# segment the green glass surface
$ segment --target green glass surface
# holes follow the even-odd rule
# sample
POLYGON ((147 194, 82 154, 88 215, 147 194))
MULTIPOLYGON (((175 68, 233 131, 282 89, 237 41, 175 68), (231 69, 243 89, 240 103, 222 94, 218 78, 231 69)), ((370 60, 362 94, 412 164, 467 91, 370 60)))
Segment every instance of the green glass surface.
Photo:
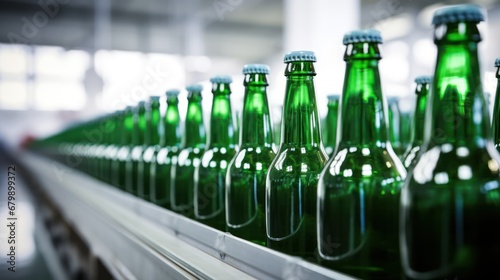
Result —
MULTIPOLYGON (((125 126, 125 122, 127 115, 126 108, 117 112, 116 118, 115 120, 116 124, 115 135, 115 147, 111 154, 110 163, 110 168, 111 172, 110 177, 110 183, 114 186, 118 188, 123 188, 120 185, 120 153, 123 147, 128 145, 127 141, 129 136, 124 134, 125 126)), ((125 174, 122 175, 125 176, 125 174)))
POLYGON ((231 92, 229 83, 214 83, 212 89, 213 99, 210 122, 210 131, 207 143, 207 147, 201 159, 201 163, 196 167, 194 185, 194 208, 195 218, 199 221, 214 228, 224 231, 226 230, 225 211, 225 188, 226 186, 225 177, 228 164, 235 155, 236 139, 231 108, 230 97, 231 92))
POLYGON ((245 91, 239 146, 241 148, 229 164, 226 177, 226 223, 228 231, 234 235, 261 245, 266 245, 265 210, 265 181, 268 168, 274 157, 271 121, 267 97, 267 78, 265 74, 246 74, 244 79, 245 91))
POLYGON ((326 118, 324 132, 325 130, 325 140, 324 142, 325 150, 328 156, 332 156, 336 145, 337 136, 338 114, 339 99, 336 95, 335 97, 329 99, 327 105, 328 109, 326 118))
POLYGON ((151 201, 156 204, 165 208, 170 209, 170 186, 172 167, 175 164, 176 158, 180 150, 181 141, 180 120, 178 105, 178 100, 177 96, 167 96, 167 107, 165 115, 160 124, 161 129, 159 149, 155 150, 153 157, 151 168, 151 201))
POLYGON ((344 57, 346 68, 343 92, 341 99, 338 145, 335 154, 325 166, 318 184, 318 246, 322 264, 333 269, 364 279, 398 279, 401 275, 398 236, 398 215, 400 190, 406 175, 404 167, 391 147, 386 113, 387 109, 380 83, 378 63, 381 58, 378 43, 359 42, 347 45, 344 57))
POLYGON ((201 157, 205 149, 206 139, 205 127, 203 122, 202 99, 201 92, 194 91, 189 93, 188 98, 188 106, 185 121, 185 127, 182 139, 182 145, 179 154, 176 158, 176 162, 172 163, 170 183, 170 206, 172 210, 187 217, 194 218, 194 179, 195 169, 200 163, 201 157))
POLYGON ((127 160, 126 171, 127 175, 126 182, 127 186, 126 187, 126 191, 134 195, 138 195, 139 179, 139 162, 141 161, 143 152, 144 150, 146 122, 145 114, 146 110, 146 104, 140 103, 136 108, 134 113, 133 120, 132 147, 127 160))
POLYGON ((282 121, 282 135, 279 149, 269 169, 266 180, 266 219, 267 247, 289 254, 303 257, 311 261, 316 261, 316 232, 317 184, 319 175, 327 160, 327 156, 322 145, 321 138, 314 85, 315 70, 312 61, 297 61, 287 63, 285 73, 287 80, 282 121))
MULTIPOLYGON (((413 121, 413 117, 411 112, 404 112, 402 111, 400 115, 400 137, 402 148, 402 150, 407 151, 410 146, 412 142, 412 133, 413 129, 412 125, 413 121)), ((403 158, 402 156, 401 159, 403 158)))
POLYGON ((497 83, 496 93, 495 98, 493 112, 492 128, 493 140, 496 149, 500 152, 500 67, 497 67, 496 73, 497 83))
POLYGON ((113 184, 120 189, 125 190, 126 186, 127 173, 126 167, 132 145, 133 119, 133 112, 131 107, 127 107, 123 112, 123 116, 121 120, 121 125, 119 130, 120 136, 120 145, 117 151, 115 159, 113 163, 113 169, 115 170, 113 176, 113 184))
POLYGON ((413 167, 416 162, 417 156, 421 149, 424 140, 425 118, 428 96, 431 84, 427 83, 418 83, 416 86, 415 92, 417 96, 413 118, 412 122, 413 122, 411 138, 411 143, 403 157, 403 164, 405 168, 409 171, 410 167, 413 167))
POLYGON ((404 151, 405 151, 401 140, 402 133, 401 129, 402 127, 401 122, 402 124, 402 115, 399 106, 399 101, 397 97, 387 97, 388 111, 388 121, 389 133, 390 141, 392 148, 398 157, 403 155, 404 151))
POLYGON ((424 145, 412 173, 406 182, 402 193, 401 224, 401 239, 403 267, 407 276, 414 279, 490 279, 498 274, 497 264, 500 259, 500 229, 496 224, 500 219, 500 200, 498 164, 499 158, 491 139, 488 109, 482 89, 477 47, 481 37, 475 22, 458 22, 436 26, 434 38, 438 51, 437 60, 431 92, 429 97, 430 105, 427 112, 424 145))
POLYGON ((116 151, 118 150, 119 140, 119 135, 117 135, 120 128, 120 123, 119 119, 121 116, 121 111, 116 111, 110 115, 109 121, 105 129, 105 133, 109 134, 109 141, 104 152, 104 157, 102 174, 103 180, 109 184, 112 184, 113 174, 112 165, 116 155, 116 151))
POLYGON ((151 200, 151 169, 152 163, 156 161, 156 154, 160 148, 160 140, 159 129, 161 117, 159 98, 151 98, 146 110, 145 118, 146 122, 146 128, 145 149, 142 155, 142 158, 139 163, 138 168, 139 175, 138 177, 141 182, 139 184, 139 196, 146 200, 151 200))

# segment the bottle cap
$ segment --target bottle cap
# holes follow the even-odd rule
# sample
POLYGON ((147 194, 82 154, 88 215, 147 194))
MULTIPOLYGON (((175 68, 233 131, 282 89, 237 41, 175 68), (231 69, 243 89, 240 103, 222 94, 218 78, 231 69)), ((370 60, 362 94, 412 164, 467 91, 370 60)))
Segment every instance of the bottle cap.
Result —
POLYGON ((428 84, 432 83, 433 76, 432 78, 432 76, 425 75, 423 76, 419 76, 415 78, 415 83, 419 84, 423 84, 424 83, 428 84))
POLYGON ((137 104, 140 106, 144 106, 145 105, 145 101, 143 101, 145 100, 141 101, 137 104))
POLYGON ((171 89, 166 91, 166 96, 169 97, 177 97, 179 95, 180 91, 176 89, 171 89))
POLYGON ((475 22, 477 23, 485 19, 483 10, 480 6, 472 4, 466 4, 462 5, 458 5, 450 6, 437 10, 434 14, 432 22, 433 25, 436 26, 443 24, 459 22, 475 22))
POLYGON ((346 45, 356 43, 379 43, 381 44, 383 42, 381 34, 378 30, 370 29, 364 29, 360 30, 356 30, 351 32, 344 35, 343 40, 343 44, 346 45))
POLYGON ((227 75, 219 75, 212 77, 210 80, 210 82, 215 83, 222 83, 227 84, 232 83, 232 77, 227 75))
POLYGON ((160 97, 161 96, 153 95, 155 96, 150 96, 150 100, 153 101, 159 101, 160 97))
POLYGON ((314 52, 312 51, 292 51, 294 52, 287 53, 284 57, 284 63, 292 62, 297 61, 307 61, 316 62, 316 56, 314 52))
POLYGON ((244 65, 242 72, 244 74, 269 74, 269 66, 264 64, 246 64, 248 65, 244 65))
POLYGON ((203 86, 200 84, 194 84, 186 86, 186 90, 189 92, 201 92, 203 90, 203 86))
POLYGON ((329 101, 334 100, 339 100, 339 95, 333 94, 329 95, 327 95, 327 98, 329 101))
POLYGON ((495 67, 500 67, 500 57, 496 59, 495 62, 495 67))

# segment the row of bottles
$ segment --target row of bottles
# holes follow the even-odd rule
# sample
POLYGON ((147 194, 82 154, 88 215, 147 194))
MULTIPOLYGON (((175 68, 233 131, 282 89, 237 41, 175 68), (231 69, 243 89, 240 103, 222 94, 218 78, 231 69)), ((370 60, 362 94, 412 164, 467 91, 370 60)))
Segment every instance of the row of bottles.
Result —
POLYGON ((232 79, 228 75, 211 78, 213 98, 208 134, 204 127, 201 85, 188 86, 188 106, 183 129, 179 117, 177 91, 167 91, 167 111, 162 115, 160 98, 156 97, 108 117, 74 127, 35 144, 34 148, 70 166, 79 168, 125 191, 212 227, 282 252, 297 256, 363 279, 419 279, 472 278, 481 279, 494 274, 496 261, 500 259, 500 243, 494 222, 500 219, 500 177, 498 167, 500 157, 493 144, 491 130, 496 144, 500 143, 500 71, 500 59, 495 62, 499 79, 492 130, 490 126, 488 109, 481 85, 477 45, 482 40, 476 25, 485 19, 482 9, 474 5, 458 5, 440 9, 433 15, 434 39, 439 51, 434 75, 416 77, 416 101, 410 136, 403 139, 401 116, 394 101, 385 97, 381 88, 378 64, 382 57, 379 50, 383 38, 376 30, 358 30, 344 35, 346 71, 342 96, 329 96, 326 129, 322 139, 314 83, 316 56, 310 51, 291 52, 284 56, 286 89, 282 115, 280 145, 275 149, 267 93, 269 67, 259 64, 246 65, 243 69, 245 92, 241 123, 237 133, 230 101, 232 79))

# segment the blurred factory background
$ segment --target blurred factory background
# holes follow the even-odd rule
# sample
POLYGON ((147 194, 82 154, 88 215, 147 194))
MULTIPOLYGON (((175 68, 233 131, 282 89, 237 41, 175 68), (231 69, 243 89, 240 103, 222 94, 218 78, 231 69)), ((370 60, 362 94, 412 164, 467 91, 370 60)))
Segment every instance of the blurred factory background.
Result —
MULTIPOLYGON (((24 137, 43 137, 60 129, 70 122, 86 119, 135 104, 151 95, 163 94, 168 88, 182 88, 189 83, 203 83, 205 87, 205 109, 208 115, 211 101, 208 79, 215 74, 234 75, 233 101, 236 112, 241 108, 243 90, 241 68, 246 63, 265 63, 271 66, 269 97, 275 119, 279 117, 285 87, 283 54, 292 50, 307 49, 315 51, 318 55, 316 84, 320 115, 326 114, 326 94, 341 93, 344 73, 342 37, 344 33, 360 27, 380 29, 384 38, 383 59, 380 64, 383 87, 386 96, 399 96, 402 111, 412 110, 415 75, 432 74, 437 51, 432 40, 431 18, 434 10, 445 5, 463 3, 467 1, 358 0, 342 1, 318 0, 146 0, 142 1, 122 0, 0 0, 0 8, 0 137, 5 142, 16 146, 24 137)), ((493 63, 500 51, 500 1, 490 0, 468 1, 487 8, 487 22, 482 24, 483 41, 480 51, 485 92, 494 93, 496 84, 493 63)), ((181 115, 186 103, 181 95, 181 115)))

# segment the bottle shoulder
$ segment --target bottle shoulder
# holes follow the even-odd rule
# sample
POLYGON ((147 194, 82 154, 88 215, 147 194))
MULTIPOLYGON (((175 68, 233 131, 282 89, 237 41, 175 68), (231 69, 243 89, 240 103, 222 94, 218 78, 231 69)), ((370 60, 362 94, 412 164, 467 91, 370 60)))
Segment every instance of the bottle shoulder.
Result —
POLYGON ((500 174, 499 169, 500 157, 496 152, 493 147, 489 147, 470 149, 466 147, 454 147, 449 144, 446 144, 432 147, 421 152, 415 165, 409 181, 411 185, 420 185, 429 184, 444 185, 453 183, 476 181, 481 182, 487 182, 493 180, 500 183, 500 174))
POLYGON ((402 181, 406 178, 406 171, 401 162, 392 149, 380 148, 351 148, 339 148, 329 161, 325 168, 325 177, 332 176, 332 177, 339 176, 358 178, 374 178, 378 177, 383 179, 386 178, 394 178, 395 180, 402 181))
POLYGON ((248 148, 240 149, 233 158, 230 164, 230 169, 239 169, 251 171, 267 170, 275 156, 276 155, 274 151, 271 147, 260 147, 258 148, 248 148))
POLYGON ((322 148, 307 149, 303 147, 285 147, 281 146, 271 165, 271 169, 274 171, 279 171, 283 170, 286 172, 294 172, 299 169, 301 173, 311 171, 318 172, 322 170, 326 163, 328 159, 327 155, 322 148))
POLYGON ((224 147, 213 147, 208 149, 206 149, 201 158, 202 162, 201 166, 204 167, 214 167, 218 166, 218 163, 224 162, 226 167, 227 167, 227 165, 232 159, 236 153, 236 151, 234 148, 224 147))

